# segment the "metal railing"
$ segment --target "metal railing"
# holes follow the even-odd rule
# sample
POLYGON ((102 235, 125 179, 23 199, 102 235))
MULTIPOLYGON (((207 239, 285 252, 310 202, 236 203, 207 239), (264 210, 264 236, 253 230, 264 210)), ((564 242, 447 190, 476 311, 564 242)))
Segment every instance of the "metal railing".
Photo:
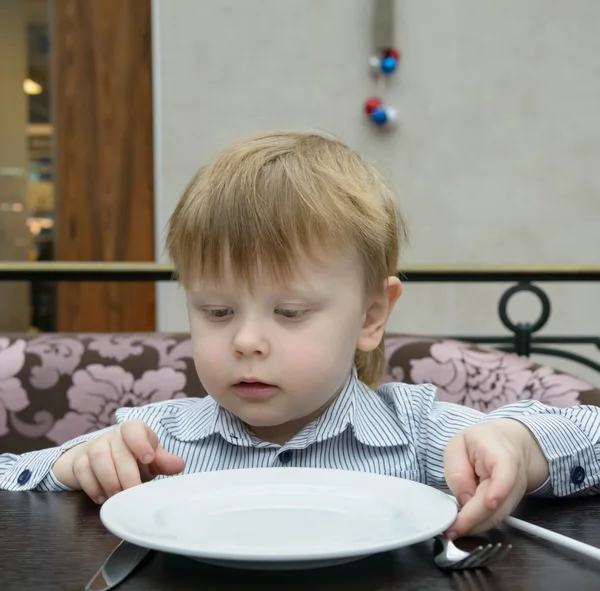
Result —
MULTIPOLYGON (((600 266, 509 266, 496 267, 484 266, 406 266, 399 274, 403 281, 410 282, 453 283, 512 283, 501 295, 498 305, 498 316, 510 334, 485 336, 465 335, 437 335, 476 343, 493 345, 497 348, 524 356, 535 354, 559 357, 579 363, 600 373, 600 363, 590 358, 558 347, 566 345, 586 345, 600 350, 600 336, 574 335, 541 336, 537 334, 546 324, 551 314, 551 302, 549 296, 537 283, 542 282, 600 282, 600 266), (531 292, 540 300, 541 314, 534 322, 516 323, 510 320, 507 309, 510 299, 521 292, 531 292)), ((168 264, 149 262, 130 263, 80 262, 58 262, 38 263, 0 262, 0 281, 147 281, 154 282, 175 280, 174 269, 168 264)))

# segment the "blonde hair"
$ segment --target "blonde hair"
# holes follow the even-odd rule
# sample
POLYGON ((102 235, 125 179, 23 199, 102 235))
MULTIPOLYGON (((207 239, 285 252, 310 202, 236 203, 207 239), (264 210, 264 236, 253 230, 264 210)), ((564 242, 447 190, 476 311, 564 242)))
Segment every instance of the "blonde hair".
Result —
MULTIPOLYGON (((251 287, 260 265, 261 271, 281 281, 291 278, 299 252, 315 258, 318 245, 353 245, 362 261, 366 290, 371 293, 381 290, 387 277, 396 274, 400 248, 407 236, 404 222, 393 194, 376 170, 340 141, 316 133, 274 132, 248 138, 222 151, 201 168, 186 188, 169 221, 166 246, 180 282, 187 287, 197 277, 219 280, 223 275, 225 259, 229 262, 233 275, 251 287)), ((359 378, 372 387, 383 378, 386 363, 383 342, 372 352, 357 351, 355 358, 359 378)))

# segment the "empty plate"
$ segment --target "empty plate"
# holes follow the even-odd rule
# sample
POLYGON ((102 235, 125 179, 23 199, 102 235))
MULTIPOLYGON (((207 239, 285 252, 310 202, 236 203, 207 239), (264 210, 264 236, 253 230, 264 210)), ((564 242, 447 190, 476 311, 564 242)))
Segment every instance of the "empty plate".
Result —
POLYGON ((457 507, 452 498, 440 491, 413 481, 371 473, 313 468, 255 468, 191 474, 153 481, 124 491, 109 499, 101 508, 100 517, 106 528, 118 537, 140 546, 187 556, 217 565, 257 569, 284 569, 313 568, 338 564, 423 541, 445 530, 456 519, 457 507))

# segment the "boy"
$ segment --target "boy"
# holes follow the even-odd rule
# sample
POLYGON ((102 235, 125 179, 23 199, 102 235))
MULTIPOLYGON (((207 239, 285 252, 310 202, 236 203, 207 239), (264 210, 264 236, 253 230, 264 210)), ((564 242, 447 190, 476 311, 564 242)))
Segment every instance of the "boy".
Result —
POLYGON ((182 399, 117 411, 118 425, 73 440, 59 447, 26 454, 0 456, 0 488, 11 490, 83 490, 98 503, 124 489, 156 477, 199 471, 266 466, 306 466, 361 470, 408 478, 451 491, 463 507, 449 533, 450 537, 480 532, 496 525, 513 510, 525 493, 560 496, 600 491, 600 409, 595 407, 551 408, 534 401, 516 403, 485 415, 472 409, 436 401, 434 387, 386 384, 375 390, 384 370, 383 336, 387 320, 402 290, 395 271, 406 228, 391 192, 371 167, 339 141, 308 133, 281 132, 254 137, 230 147, 202 168, 186 189, 169 222, 167 247, 186 294, 196 370, 210 397, 182 399))

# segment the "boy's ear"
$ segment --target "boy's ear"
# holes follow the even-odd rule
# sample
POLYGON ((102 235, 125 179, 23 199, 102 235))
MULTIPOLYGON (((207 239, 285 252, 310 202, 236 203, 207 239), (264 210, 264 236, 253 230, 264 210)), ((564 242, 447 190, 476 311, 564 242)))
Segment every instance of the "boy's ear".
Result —
POLYGON ((383 338, 387 322, 395 304, 402 293, 402 285, 399 279, 395 276, 391 276, 386 279, 382 292, 372 295, 368 303, 364 323, 357 344, 357 349, 363 351, 371 351, 377 348, 383 338))

